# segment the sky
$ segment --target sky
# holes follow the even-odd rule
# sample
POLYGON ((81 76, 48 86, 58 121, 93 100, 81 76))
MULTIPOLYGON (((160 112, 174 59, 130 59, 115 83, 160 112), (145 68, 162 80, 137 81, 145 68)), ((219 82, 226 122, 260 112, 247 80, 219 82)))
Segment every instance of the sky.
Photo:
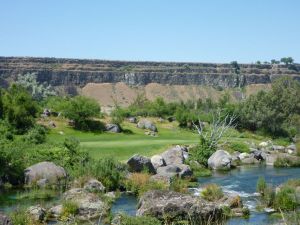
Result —
POLYGON ((241 63, 249 63, 259 61, 268 61, 288 56, 293 57, 296 62, 300 62, 300 0, 162 0, 47 0, 0 0, 0 56, 55 57, 139 61, 173 61, 196 62, 213 62, 226 63, 235 60, 241 63))

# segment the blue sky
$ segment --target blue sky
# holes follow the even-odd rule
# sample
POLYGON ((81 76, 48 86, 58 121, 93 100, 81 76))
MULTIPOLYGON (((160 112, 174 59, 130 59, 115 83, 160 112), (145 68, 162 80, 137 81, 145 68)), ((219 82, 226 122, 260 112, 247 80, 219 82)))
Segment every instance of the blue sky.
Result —
POLYGON ((239 62, 250 62, 278 59, 285 56, 290 56, 300 63, 300 0, 294 0, 168 0, 105 0, 47 0, 0 0, 0 56, 30 56, 107 59, 118 60, 210 62, 229 62, 235 60, 239 62))

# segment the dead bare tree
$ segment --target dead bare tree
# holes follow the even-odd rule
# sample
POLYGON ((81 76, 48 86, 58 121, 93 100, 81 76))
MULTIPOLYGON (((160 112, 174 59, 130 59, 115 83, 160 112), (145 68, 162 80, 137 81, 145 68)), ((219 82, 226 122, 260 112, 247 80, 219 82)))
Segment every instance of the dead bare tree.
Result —
POLYGON ((235 127, 234 123, 237 117, 236 115, 232 115, 226 114, 222 116, 221 113, 223 112, 220 110, 216 112, 218 113, 213 114, 213 119, 209 129, 206 131, 204 131, 204 127, 203 123, 199 118, 198 123, 198 125, 193 122, 193 124, 199 135, 201 139, 206 141, 207 144, 208 142, 208 147, 211 149, 215 149, 217 146, 220 140, 229 129, 235 127))

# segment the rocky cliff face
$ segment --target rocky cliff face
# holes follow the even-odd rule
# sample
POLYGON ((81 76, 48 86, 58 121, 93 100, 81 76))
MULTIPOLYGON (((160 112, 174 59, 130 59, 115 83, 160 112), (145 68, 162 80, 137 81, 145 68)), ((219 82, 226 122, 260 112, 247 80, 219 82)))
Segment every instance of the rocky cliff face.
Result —
POLYGON ((10 81, 14 80, 18 74, 32 73, 36 73, 40 82, 45 82, 54 86, 70 86, 83 87, 89 83, 114 83, 123 82, 129 85, 138 86, 153 83, 172 85, 199 85, 219 87, 232 87, 243 86, 253 84, 265 84, 269 83, 275 78, 279 76, 288 75, 300 80, 300 65, 296 65, 292 67, 281 65, 267 65, 241 64, 239 75, 234 72, 234 68, 229 64, 192 63, 136 62, 93 60, 64 59, 52 58, 7 57, 0 57, 0 84, 3 86, 7 85, 10 81))

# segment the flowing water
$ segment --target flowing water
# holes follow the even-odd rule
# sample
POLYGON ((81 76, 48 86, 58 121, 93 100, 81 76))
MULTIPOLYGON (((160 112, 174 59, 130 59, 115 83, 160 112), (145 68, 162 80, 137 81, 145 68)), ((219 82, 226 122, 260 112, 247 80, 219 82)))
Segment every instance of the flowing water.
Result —
MULTIPOLYGON (((248 219, 240 218, 233 218, 227 221, 227 225, 242 225, 246 224, 265 225, 274 224, 276 219, 270 217, 268 213, 264 212, 258 212, 256 209, 258 199, 258 195, 256 192, 256 185, 257 181, 260 176, 264 177, 269 184, 276 186, 290 179, 296 178, 300 179, 300 168, 277 168, 261 166, 250 166, 248 167, 242 167, 226 172, 217 172, 212 175, 214 176, 203 178, 199 178, 199 188, 192 189, 195 195, 198 195, 204 185, 210 183, 216 183, 222 187, 225 193, 235 193, 241 196, 244 204, 250 209, 251 213, 250 217, 248 219)), ((126 213, 130 215, 135 215, 137 201, 134 197, 123 194, 115 203, 112 212, 114 214, 120 212, 126 213)))

